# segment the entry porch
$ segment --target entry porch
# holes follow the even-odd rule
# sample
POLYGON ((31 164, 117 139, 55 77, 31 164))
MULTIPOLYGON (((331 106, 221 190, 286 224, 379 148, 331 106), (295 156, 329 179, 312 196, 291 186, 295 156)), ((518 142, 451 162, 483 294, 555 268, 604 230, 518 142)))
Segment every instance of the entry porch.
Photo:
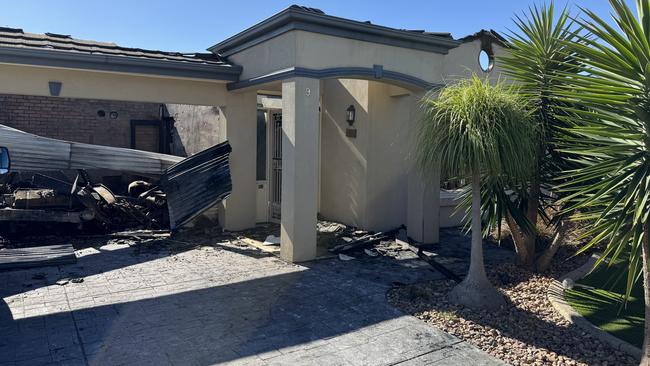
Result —
POLYGON ((417 104, 422 93, 380 81, 348 78, 330 78, 324 79, 294 77, 284 80, 257 85, 258 103, 256 162, 256 223, 271 221, 281 224, 281 256, 290 261, 299 262, 315 258, 317 254, 317 216, 366 230, 385 231, 404 225, 408 228, 408 235, 419 242, 432 243, 438 242, 438 233, 439 177, 435 174, 425 179, 415 168, 412 148, 419 120, 417 104))

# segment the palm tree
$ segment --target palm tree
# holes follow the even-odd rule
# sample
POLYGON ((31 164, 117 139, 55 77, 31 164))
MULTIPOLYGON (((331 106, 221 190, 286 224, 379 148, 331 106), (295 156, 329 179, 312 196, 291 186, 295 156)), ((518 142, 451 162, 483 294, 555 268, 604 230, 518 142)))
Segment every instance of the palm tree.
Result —
POLYGON ((450 297, 452 301, 470 307, 497 307, 504 303, 503 297, 489 282, 484 268, 481 223, 481 178, 504 181, 529 176, 534 154, 535 133, 528 114, 526 104, 519 96, 514 88, 500 81, 493 85, 475 75, 469 79, 460 81, 442 89, 437 97, 433 91, 422 100, 424 119, 417 147, 418 153, 418 165, 426 177, 439 166, 445 178, 471 177, 471 258, 469 272, 463 281, 452 290, 450 297))
POLYGON ((534 121, 537 125, 538 139, 536 146, 536 155, 531 177, 523 186, 507 187, 496 187, 491 191, 497 195, 490 200, 484 200, 484 204, 505 202, 490 210, 484 210, 493 214, 487 220, 494 225, 499 225, 504 217, 511 232, 517 255, 518 264, 528 269, 542 272, 547 269, 568 231, 564 221, 564 216, 558 213, 561 209, 557 203, 558 193, 543 194, 550 191, 561 172, 567 169, 569 163, 559 151, 556 145, 556 136, 565 134, 564 128, 568 125, 557 117, 563 111, 558 107, 564 104, 551 97, 554 90, 564 83, 563 73, 576 73, 575 56, 568 46, 571 42, 575 42, 579 30, 570 19, 569 11, 565 7, 556 18, 553 3, 547 6, 529 8, 529 13, 515 18, 516 31, 508 35, 509 50, 499 61, 509 79, 517 83, 521 92, 533 109, 534 121), (556 233, 550 245, 537 257, 538 238, 536 227, 540 217, 546 225, 554 227, 556 233), (551 211, 557 212, 551 219, 546 213, 551 211), (507 195, 503 192, 513 192, 507 195))
POLYGON ((571 85, 561 94, 561 98, 580 107, 564 109, 572 114, 570 131, 574 136, 564 137, 565 151, 581 167, 567 173, 572 180, 561 187, 570 194, 565 200, 573 204, 570 208, 582 210, 576 219, 592 220, 592 228, 588 234, 594 237, 582 250, 603 242, 606 246, 597 266, 608 260, 611 264, 618 259, 626 259, 629 264, 627 282, 629 295, 633 284, 642 276, 644 285, 646 323, 642 365, 650 365, 650 275, 649 271, 650 201, 650 0, 636 0, 638 18, 623 0, 610 0, 616 25, 612 26, 591 11, 583 9, 586 15, 580 24, 594 37, 581 37, 582 43, 571 44, 583 68, 582 72, 566 75, 571 85))

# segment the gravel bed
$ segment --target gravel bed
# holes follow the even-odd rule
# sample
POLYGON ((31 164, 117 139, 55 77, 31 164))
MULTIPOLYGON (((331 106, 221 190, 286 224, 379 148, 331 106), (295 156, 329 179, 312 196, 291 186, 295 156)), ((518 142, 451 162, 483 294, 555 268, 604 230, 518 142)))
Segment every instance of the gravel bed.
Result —
POLYGON ((547 298, 546 292, 553 278, 558 278, 586 261, 585 256, 565 261, 558 258, 569 258, 567 250, 563 250, 559 255, 552 269, 546 274, 533 274, 511 264, 504 264, 487 269, 490 280, 506 296, 507 305, 496 311, 474 311, 448 302, 447 295, 455 283, 451 281, 436 281, 395 288, 388 293, 389 301, 395 306, 445 331, 471 343, 490 354, 512 365, 638 365, 637 361, 625 353, 616 350, 573 325, 556 312, 547 298))

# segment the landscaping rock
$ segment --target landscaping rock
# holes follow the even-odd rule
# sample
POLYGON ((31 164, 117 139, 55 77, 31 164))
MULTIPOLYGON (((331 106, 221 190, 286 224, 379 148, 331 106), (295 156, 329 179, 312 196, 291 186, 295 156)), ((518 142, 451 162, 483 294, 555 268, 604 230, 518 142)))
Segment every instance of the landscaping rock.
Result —
POLYGON ((547 274, 533 274, 512 264, 500 265, 487 268, 489 279, 506 297, 507 304, 494 311, 473 310, 449 303, 448 294, 455 284, 453 281, 443 280, 395 288, 387 295, 392 304, 445 331, 471 343, 492 355, 512 365, 573 365, 577 366, 596 365, 637 365, 636 361, 628 355, 611 347, 586 333, 582 329, 571 324, 555 310, 546 297, 548 287, 552 280, 577 267, 586 260, 585 256, 567 261, 562 259, 569 257, 568 253, 557 258, 554 266, 547 274))

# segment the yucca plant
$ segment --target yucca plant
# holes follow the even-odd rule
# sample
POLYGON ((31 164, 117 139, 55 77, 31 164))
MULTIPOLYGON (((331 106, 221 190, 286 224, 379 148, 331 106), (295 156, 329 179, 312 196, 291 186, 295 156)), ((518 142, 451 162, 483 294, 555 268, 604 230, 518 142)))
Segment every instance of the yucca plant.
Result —
POLYGON ((566 74, 571 83, 560 95, 561 99, 578 106, 566 108, 567 113, 571 113, 569 135, 564 138, 565 151, 581 168, 567 172, 566 178, 571 180, 560 187, 569 195, 565 200, 572 205, 569 209, 581 210, 574 218, 591 221, 591 229, 587 234, 594 237, 582 250, 601 244, 606 246, 597 265, 625 258, 629 265, 627 281, 629 295, 634 283, 643 277, 645 292, 645 336, 642 365, 650 365, 650 286, 649 260, 650 212, 650 1, 636 0, 637 15, 621 0, 610 0, 615 27, 585 8, 586 17, 579 22, 592 37, 583 37, 571 46, 583 68, 581 72, 566 74))
POLYGON ((499 81, 493 85, 475 75, 470 78, 445 87, 439 92, 430 92, 422 101, 424 119, 417 147, 419 166, 425 177, 439 167, 444 178, 471 178, 471 258, 469 271, 463 281, 453 289, 450 295, 452 301, 470 307, 498 307, 504 303, 503 297, 490 283, 486 275, 483 258, 481 211, 481 182, 488 180, 505 181, 529 176, 534 156, 535 133, 525 102, 512 86, 499 81))
POLYGON ((532 174, 526 182, 512 187, 493 187, 491 197, 484 198, 484 206, 492 206, 484 211, 490 213, 486 221, 499 226, 503 218, 508 223, 516 251, 518 264, 531 270, 543 271, 547 269, 567 233, 564 216, 558 213, 561 209, 557 202, 558 192, 552 192, 552 188, 561 172, 567 169, 569 163, 557 149, 556 136, 566 134, 562 129, 568 125, 557 116, 565 114, 559 107, 566 104, 553 98, 553 91, 564 83, 563 74, 576 72, 576 64, 574 52, 569 48, 569 44, 577 41, 577 35, 580 30, 571 19, 567 8, 556 14, 552 1, 549 6, 533 7, 525 14, 514 18, 516 29, 508 34, 509 48, 498 60, 508 78, 516 83, 522 96, 528 101, 531 108, 534 122, 537 126, 538 139, 535 145, 535 159, 532 174), (550 245, 539 256, 537 224, 540 219, 547 225, 553 227, 556 233, 550 245), (552 219, 547 216, 546 212, 556 212, 552 219))

